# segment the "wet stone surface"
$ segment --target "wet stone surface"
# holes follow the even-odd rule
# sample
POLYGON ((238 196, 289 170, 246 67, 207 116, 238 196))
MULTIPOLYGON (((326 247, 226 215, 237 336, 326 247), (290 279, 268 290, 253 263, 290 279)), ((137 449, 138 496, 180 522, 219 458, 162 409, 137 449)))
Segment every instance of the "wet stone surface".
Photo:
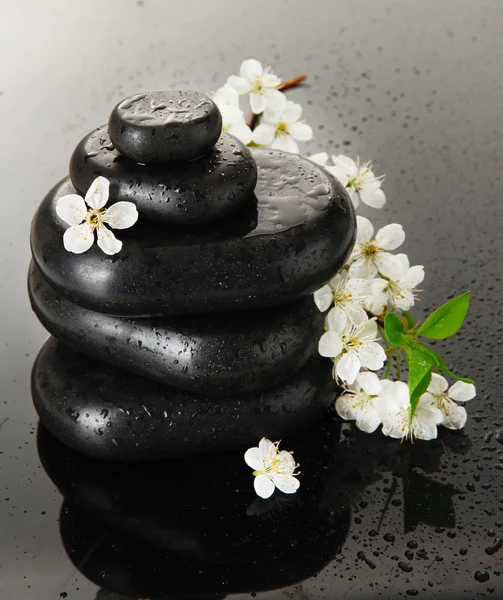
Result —
POLYGON ((96 176, 103 176, 110 181, 110 204, 121 201, 130 201, 136 205, 141 217, 170 223, 187 224, 207 223, 223 218, 253 203, 253 193, 257 178, 257 169, 249 149, 231 135, 223 132, 213 148, 204 156, 189 162, 176 162, 144 165, 128 159, 116 150, 110 140, 106 126, 102 126, 89 134, 77 145, 70 162, 70 177, 75 187, 83 196, 96 176))
POLYGON ((124 245, 120 253, 109 257, 95 245, 87 252, 77 255, 66 252, 61 239, 67 226, 55 213, 57 198, 76 191, 68 180, 63 180, 52 189, 41 204, 32 222, 31 241, 34 261, 54 288, 69 300, 96 311, 119 315, 137 316, 199 314, 271 307, 294 301, 311 294, 333 276, 342 266, 353 246, 355 235, 355 217, 351 202, 342 186, 326 171, 305 158, 277 151, 258 150, 253 153, 258 165, 258 179, 255 191, 256 204, 216 223, 212 227, 184 228, 140 219, 132 228, 119 232, 124 245))
POLYGON ((177 388, 191 392, 222 395, 235 395, 259 391, 274 386, 291 376, 318 352, 318 341, 324 329, 324 316, 316 307, 311 297, 277 308, 217 315, 203 315, 191 317, 125 318, 89 311, 63 298, 48 285, 36 267, 32 264, 29 279, 30 298, 36 314, 51 334, 84 354, 177 388))
POLYGON ((132 160, 145 163, 192 160, 210 151, 220 135, 222 127, 222 119, 219 110, 209 97, 198 92, 173 90, 169 91, 136 94, 123 100, 113 109, 109 120, 108 129, 112 142, 121 154, 132 160))

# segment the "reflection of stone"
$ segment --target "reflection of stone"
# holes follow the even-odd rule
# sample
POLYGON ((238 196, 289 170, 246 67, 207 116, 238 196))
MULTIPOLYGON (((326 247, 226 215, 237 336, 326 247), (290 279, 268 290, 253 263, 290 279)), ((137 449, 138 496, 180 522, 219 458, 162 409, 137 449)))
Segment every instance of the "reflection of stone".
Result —
POLYGON ((41 418, 50 430, 69 446, 98 458, 135 461, 157 459, 175 455, 211 452, 253 446, 262 436, 277 439, 303 429, 319 417, 333 400, 336 390, 327 359, 316 356, 286 381, 264 391, 229 397, 201 394, 197 395, 172 388, 102 363, 70 350, 52 338, 41 350, 33 368, 32 389, 35 406, 41 418))
POLYGON ((108 590, 139 598, 214 598, 232 593, 266 590, 295 584, 319 571, 333 558, 343 543, 349 524, 349 509, 342 506, 337 493, 338 448, 339 430, 337 422, 318 422, 301 437, 284 440, 285 447, 294 447, 296 459, 302 464, 301 487, 295 495, 287 498, 276 491, 277 503, 284 498, 281 509, 270 513, 248 510, 256 501, 251 472, 244 462, 242 452, 165 461, 161 463, 138 466, 115 464, 89 459, 64 447, 44 429, 40 427, 38 437, 39 453, 44 467, 65 497, 60 522, 63 543, 72 561, 89 578, 108 590))

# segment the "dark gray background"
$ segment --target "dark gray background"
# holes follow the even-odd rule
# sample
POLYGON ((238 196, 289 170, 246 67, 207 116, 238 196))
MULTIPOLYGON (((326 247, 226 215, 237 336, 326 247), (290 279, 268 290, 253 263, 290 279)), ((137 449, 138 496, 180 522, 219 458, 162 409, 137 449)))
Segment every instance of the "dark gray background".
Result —
MULTIPOLYGON (((402 517, 398 508, 389 513, 386 529, 398 535, 393 550, 383 548, 382 537, 369 538, 366 533, 376 525, 385 496, 379 484, 367 488, 369 508, 361 512, 362 524, 354 524, 337 563, 293 593, 308 598, 361 597, 398 597, 411 588, 420 589, 420 597, 469 598, 503 596, 503 577, 493 573, 503 566, 503 550, 491 557, 483 551, 502 531, 503 446, 495 440, 502 425, 500 365, 502 361, 501 299, 503 206, 501 174, 503 169, 502 68, 503 3, 499 0, 344 1, 241 1, 83 0, 1 1, 0 31, 2 65, 0 83, 2 217, 0 223, 2 277, 0 281, 1 317, 0 500, 0 599, 50 600, 66 590, 69 600, 92 600, 98 589, 75 571, 61 547, 56 520, 62 499, 37 462, 34 434, 37 418, 30 400, 28 371, 46 335, 30 311, 24 284, 29 258, 29 225, 32 213, 47 190, 66 173, 71 150, 89 130, 107 121, 111 108, 124 96, 140 91, 182 87, 211 91, 224 83, 228 75, 237 72, 242 59, 254 57, 270 63, 284 79, 307 72, 309 84, 288 94, 304 106, 306 119, 314 128, 315 140, 304 147, 308 153, 333 150, 375 159, 377 173, 385 172, 388 203, 383 211, 364 211, 379 225, 395 221, 403 224, 408 236, 403 250, 426 269, 422 307, 433 307, 468 288, 474 293, 469 318, 461 335, 449 343, 449 360, 460 371, 476 379, 479 396, 467 406, 470 417, 466 430, 473 447, 462 459, 446 452, 434 477, 467 492, 453 499, 457 521, 456 539, 423 523, 414 535, 428 545, 430 557, 408 575, 400 571, 391 555, 403 555, 409 537, 400 535, 402 517), (378 567, 372 571, 355 556, 364 544, 378 567), (491 579, 482 585, 473 578, 477 569, 487 569, 491 579)), ((283 597, 278 591, 260 597, 283 597)))

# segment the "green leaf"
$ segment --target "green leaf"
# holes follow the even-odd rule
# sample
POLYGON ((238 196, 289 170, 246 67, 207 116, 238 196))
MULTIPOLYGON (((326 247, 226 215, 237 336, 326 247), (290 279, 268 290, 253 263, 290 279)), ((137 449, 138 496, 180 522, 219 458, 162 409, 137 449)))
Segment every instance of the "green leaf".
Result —
POLYGON ((404 326, 402 322, 396 314, 390 312, 385 316, 384 321, 386 335, 389 341, 396 346, 400 346, 404 345, 404 338, 403 334, 404 330, 404 326))
POLYGON ((423 345, 418 344, 424 352, 430 356, 433 364, 438 370, 451 377, 458 380, 463 381, 466 383, 474 383, 472 379, 467 378, 463 378, 458 376, 449 369, 442 358, 434 351, 430 348, 423 345))
POLYGON ((407 321, 409 329, 412 329, 414 326, 416 322, 416 321, 411 312, 409 311, 403 311, 402 314, 405 318, 407 321))
POLYGON ((465 293, 449 301, 435 310, 426 320, 418 330, 418 334, 430 339, 444 339, 453 335, 459 330, 466 316, 470 298, 470 292, 465 293))
POLYGON ((433 361, 430 355, 419 345, 412 345, 407 347, 409 376, 408 382, 411 406, 411 420, 415 412, 420 397, 426 390, 431 380, 431 369, 433 361))

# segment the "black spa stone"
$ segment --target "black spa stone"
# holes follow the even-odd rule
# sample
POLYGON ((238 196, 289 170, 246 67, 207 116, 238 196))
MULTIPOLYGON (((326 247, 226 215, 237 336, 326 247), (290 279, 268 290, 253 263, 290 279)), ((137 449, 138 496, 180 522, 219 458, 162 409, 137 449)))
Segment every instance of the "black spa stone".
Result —
POLYGON ((257 181, 257 169, 250 150, 230 134, 223 132, 214 147, 204 156, 189 162, 176 162, 144 165, 128 159, 116 150, 110 140, 106 126, 102 126, 86 136, 77 146, 70 161, 70 177, 75 188, 83 196, 96 176, 103 176, 109 180, 111 202, 132 201, 137 207, 141 217, 172 223, 187 224, 204 223, 220 219, 253 202, 252 194, 257 181))
POLYGON ((132 160, 145 163, 173 161, 185 161, 194 159, 209 151, 219 138, 222 127, 222 117, 215 103, 207 96, 197 92, 176 90, 136 94, 121 101, 113 110, 109 120, 108 129, 112 142, 119 152, 132 160))
POLYGON ((343 187, 323 168, 300 156, 272 150, 256 150, 254 154, 258 167, 258 180, 255 192, 257 204, 210 226, 190 227, 171 226, 141 219, 131 228, 117 232, 124 245, 121 252, 112 256, 105 255, 95 243, 89 251, 78 255, 66 252, 61 239, 67 226, 55 213, 57 198, 76 191, 67 178, 51 190, 41 204, 32 222, 31 241, 34 260, 54 288, 68 299, 93 310, 119 315, 140 316, 193 314, 262 308, 288 303, 311 294, 333 276, 343 265, 354 244, 356 227, 353 206, 343 187))
POLYGON ((263 392, 226 398, 192 394, 168 387, 84 356, 50 338, 40 352, 34 364, 32 376, 32 391, 34 404, 42 422, 60 441, 80 452, 102 459, 122 461, 145 461, 187 454, 203 454, 225 450, 246 448, 257 443, 262 436, 275 440, 305 428, 318 418, 335 397, 335 385, 331 376, 331 361, 319 357, 313 358, 288 381, 263 392))
POLYGON ((29 279, 29 290, 32 307, 42 323, 52 335, 81 352, 95 358, 155 380, 190 392, 225 395, 235 395, 259 391, 277 384, 291 376, 317 352, 318 341, 323 332, 324 316, 316 307, 311 297, 277 308, 222 314, 176 317, 138 318, 117 317, 88 310, 67 300, 52 289, 32 262, 29 279))

